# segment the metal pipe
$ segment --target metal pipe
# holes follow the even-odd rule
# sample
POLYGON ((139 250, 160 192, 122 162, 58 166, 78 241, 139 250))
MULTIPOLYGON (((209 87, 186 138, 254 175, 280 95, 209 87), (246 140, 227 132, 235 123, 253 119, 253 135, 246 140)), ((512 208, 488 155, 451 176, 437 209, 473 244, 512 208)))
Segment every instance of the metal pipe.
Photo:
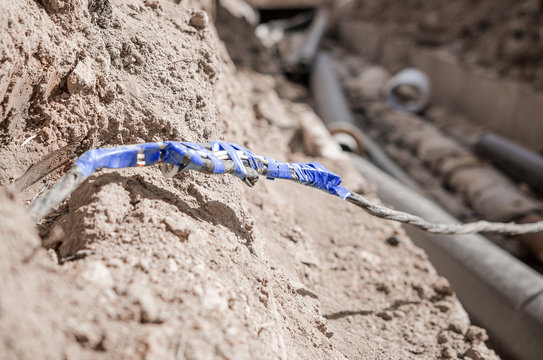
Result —
MULTIPOLYGON (((425 249, 438 272, 450 280, 459 298, 475 322, 486 328, 489 332, 494 343, 501 352, 517 359, 526 360, 539 358, 543 351, 543 277, 480 235, 437 235, 428 233, 406 226, 405 229, 415 243, 425 249)), ((439 206, 404 186, 362 158, 352 155, 355 166, 362 176, 376 184, 379 197, 400 210, 412 213, 437 222, 453 223, 458 221, 439 207, 439 206)))
MULTIPOLYGON (((342 133, 346 133, 354 137, 358 143, 361 143, 369 158, 379 167, 413 189, 418 190, 418 185, 405 174, 379 147, 372 139, 361 131, 354 123, 348 104, 333 66, 330 56, 325 52, 319 52, 311 74, 310 83, 310 88, 315 101, 316 111, 332 134, 342 133)), ((350 149, 353 153, 361 154, 362 149, 350 149)), ((346 148, 349 144, 339 144, 346 148)))
POLYGON ((523 147, 509 140, 498 135, 489 133, 480 137, 475 146, 476 153, 480 156, 490 160, 511 177, 519 181, 525 182, 541 194, 543 194, 543 157, 538 154, 523 147))

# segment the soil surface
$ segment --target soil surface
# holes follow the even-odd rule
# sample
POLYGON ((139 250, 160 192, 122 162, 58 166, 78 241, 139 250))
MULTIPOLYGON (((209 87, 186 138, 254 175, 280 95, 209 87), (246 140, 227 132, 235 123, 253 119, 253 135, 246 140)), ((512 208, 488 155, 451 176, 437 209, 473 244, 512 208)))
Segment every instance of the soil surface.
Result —
POLYGON ((475 64, 492 69, 502 76, 521 80, 532 83, 539 90, 543 89, 543 9, 543 3, 539 0, 481 0, 477 1, 467 0, 456 1, 438 0, 411 0, 405 1, 383 0, 357 0, 351 13, 351 17, 388 24, 395 31, 412 39, 418 46, 429 47, 441 47, 455 54, 463 61, 469 64, 475 64))
MULTIPOLYGON (((286 161, 319 161, 342 176, 346 186, 377 201, 371 190, 332 143, 310 106, 288 100, 303 97, 303 89, 290 85, 278 75, 264 75, 249 68, 237 70, 206 12, 208 2, 188 1, 26 0, 0 3, 0 204, 0 359, 68 358, 223 359, 425 359, 448 358, 495 359, 496 355, 485 346, 486 331, 472 325, 447 280, 438 275, 422 250, 415 246, 398 225, 373 218, 337 198, 293 183, 262 180, 252 189, 232 176, 209 176, 193 173, 166 180, 156 167, 98 171, 36 228, 24 209, 43 189, 51 186, 82 151, 95 147, 164 140, 204 142, 218 138, 237 142, 260 154, 286 161), (53 152, 46 166, 35 168, 12 186, 29 167, 53 152)), ((243 18, 229 17, 232 28, 243 28, 243 18)), ((233 58, 246 58, 249 54, 233 54, 233 58)))

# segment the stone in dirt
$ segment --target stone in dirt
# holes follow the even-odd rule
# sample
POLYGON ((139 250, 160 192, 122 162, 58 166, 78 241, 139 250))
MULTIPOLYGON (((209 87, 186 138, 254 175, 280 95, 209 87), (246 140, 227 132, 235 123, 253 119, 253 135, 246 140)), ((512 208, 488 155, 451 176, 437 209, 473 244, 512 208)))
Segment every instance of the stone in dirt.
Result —
POLYGON ((68 77, 67 82, 68 91, 72 94, 85 93, 89 93, 93 91, 96 84, 96 78, 91 67, 84 61, 80 61, 72 72, 68 77))

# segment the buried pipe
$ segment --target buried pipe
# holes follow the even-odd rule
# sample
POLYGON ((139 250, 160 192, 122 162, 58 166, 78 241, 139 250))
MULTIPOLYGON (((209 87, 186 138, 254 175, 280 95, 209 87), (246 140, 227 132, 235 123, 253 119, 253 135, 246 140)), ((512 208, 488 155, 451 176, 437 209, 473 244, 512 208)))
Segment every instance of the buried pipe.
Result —
POLYGON ((419 189, 418 185, 405 174, 379 147, 372 139, 361 131, 354 123, 348 104, 333 66, 332 60, 327 52, 319 52, 316 59, 311 75, 310 82, 310 88, 315 101, 316 110, 330 132, 339 143, 343 149, 361 155, 364 151, 372 161, 379 167, 411 188, 417 190, 419 189), (356 148, 351 144, 357 144, 356 148))
POLYGON ((290 72, 302 75, 309 73, 318 53, 319 46, 325 34, 329 21, 329 10, 322 8, 317 11, 314 19, 307 30, 305 38, 302 45, 294 50, 287 60, 287 67, 290 72))
MULTIPOLYGON (((481 161, 456 141, 446 136, 439 130, 415 116, 398 114, 383 107, 368 107, 366 114, 372 126, 379 130, 379 135, 400 146, 408 153, 414 153, 427 167, 440 176, 444 184, 462 196, 466 202, 480 218, 490 221, 508 222, 513 221, 524 223, 543 219, 541 215, 542 208, 540 202, 521 190, 508 178, 495 168, 481 161)), ((543 234, 539 233, 528 236, 523 235, 517 237, 539 261, 543 261, 543 234)))
POLYGON ((386 97, 389 104, 393 109, 415 113, 421 113, 427 108, 430 98, 430 81, 426 75, 420 70, 413 68, 409 68, 401 71, 391 78, 387 84, 386 89, 386 97))
MULTIPOLYGON (((462 303, 475 322, 486 328, 490 333, 492 341, 499 351, 516 359, 524 360, 540 358, 543 351, 543 277, 480 235, 435 235, 407 226, 405 230, 417 245, 425 249, 438 272, 449 279, 462 303)), ((355 166, 361 175, 377 185, 377 193, 382 200, 404 211, 439 222, 458 223, 456 219, 447 213, 434 203, 411 190, 360 157, 351 154, 355 166)))
POLYGON ((507 139, 495 134, 485 134, 479 138, 475 146, 475 150, 478 155, 491 161, 511 177, 516 180, 525 182, 541 194, 543 194, 543 157, 507 139))
POLYGON ((290 18, 274 20, 258 25, 255 29, 255 34, 260 40, 264 46, 269 48, 276 44, 282 39, 284 38, 285 32, 294 30, 308 26, 311 22, 314 16, 312 12, 308 11, 290 18))

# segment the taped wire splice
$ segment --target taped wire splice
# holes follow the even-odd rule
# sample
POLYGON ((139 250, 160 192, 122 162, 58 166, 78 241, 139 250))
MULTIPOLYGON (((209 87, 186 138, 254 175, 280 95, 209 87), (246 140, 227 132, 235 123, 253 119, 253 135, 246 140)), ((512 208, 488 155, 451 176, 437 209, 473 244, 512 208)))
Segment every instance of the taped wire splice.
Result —
POLYGON ((53 187, 47 194, 37 199, 28 210, 37 222, 54 209, 94 171, 101 168, 118 168, 155 165, 161 163, 179 170, 173 172, 171 168, 161 170, 167 176, 190 170, 196 170, 211 174, 232 173, 250 186, 254 185, 260 174, 272 180, 276 178, 292 180, 325 191, 348 201, 377 217, 409 224, 429 232, 445 234, 463 234, 473 232, 492 232, 508 234, 523 234, 543 231, 543 221, 529 224, 495 223, 480 221, 464 224, 434 224, 414 215, 394 210, 373 203, 358 194, 350 192, 342 186, 340 176, 328 170, 319 163, 283 163, 270 158, 256 155, 238 144, 215 141, 208 145, 185 142, 168 141, 164 142, 124 146, 106 149, 95 149, 87 151, 77 160, 75 164, 53 187))
POLYGON ((266 175, 268 179, 280 178, 297 181, 303 184, 323 190, 331 194, 339 196, 343 199, 350 195, 349 191, 340 185, 341 181, 339 176, 329 171, 318 163, 305 164, 299 163, 284 163, 265 157, 259 156, 239 145, 225 142, 213 141, 209 146, 188 142, 165 141, 157 143, 148 143, 110 148, 89 150, 80 157, 67 175, 56 184, 46 196, 39 199, 29 209, 37 220, 52 210, 82 182, 95 171, 101 168, 117 168, 151 166, 160 163, 168 164, 178 167, 177 171, 167 170, 169 175, 192 170, 202 171, 213 174, 232 173, 252 186, 259 175, 266 175), (67 178, 75 177, 75 181, 68 186, 67 178), (251 179, 248 179, 248 170, 252 170, 251 179))

